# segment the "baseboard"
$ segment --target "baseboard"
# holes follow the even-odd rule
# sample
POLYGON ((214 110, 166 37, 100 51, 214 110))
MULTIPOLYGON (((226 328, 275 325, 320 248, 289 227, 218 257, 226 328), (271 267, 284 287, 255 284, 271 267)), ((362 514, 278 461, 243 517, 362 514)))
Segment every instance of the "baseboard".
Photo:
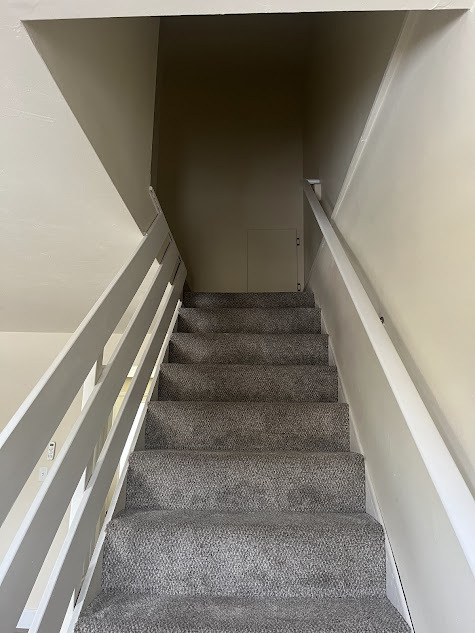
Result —
MULTIPOLYGON (((365 470, 366 506, 366 512, 378 521, 383 527, 385 535, 386 563, 386 590, 388 598, 407 623, 413 632, 413 627, 404 592, 391 545, 388 538, 382 514, 376 496, 372 478, 367 466, 365 470)), ((349 418, 350 426, 350 451, 365 455, 360 439, 357 426, 354 420, 344 384, 331 339, 328 340, 328 352, 329 364, 336 367, 338 371, 338 400, 350 406, 349 418)), ((325 323, 323 312, 321 312, 321 332, 328 334, 328 329, 325 323)))

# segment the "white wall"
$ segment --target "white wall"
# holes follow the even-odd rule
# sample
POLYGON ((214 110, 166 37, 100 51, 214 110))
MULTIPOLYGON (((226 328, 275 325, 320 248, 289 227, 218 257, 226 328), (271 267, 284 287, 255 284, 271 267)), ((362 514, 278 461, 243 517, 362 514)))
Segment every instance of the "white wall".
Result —
POLYGON ((7 13, 7 3, 0 3, 0 57, 1 61, 0 110, 1 165, 0 172, 0 265, 2 272, 0 284, 0 331, 33 331, 72 332, 76 327, 141 239, 141 234, 125 203, 147 194, 150 161, 151 121, 155 89, 153 52, 157 37, 156 22, 122 20, 118 28, 115 21, 99 20, 74 27, 68 23, 36 24, 33 28, 71 104, 115 179, 121 178, 122 198, 31 41, 23 25, 7 13), (130 88, 148 87, 139 71, 145 53, 150 56, 147 107, 137 105, 137 97, 129 93, 130 88), (69 83, 62 75, 65 59, 70 65, 69 83), (139 189, 125 176, 130 168, 139 189), (111 51, 116 53, 121 65, 118 73, 111 51), (102 42, 109 42, 111 47, 102 48, 102 42), (133 164, 140 165, 140 171, 134 171, 133 164), (93 105, 94 113, 87 109, 87 104, 93 105), (95 123, 90 116, 99 115, 95 123), (68 36, 65 40, 61 27, 68 36))
MULTIPOLYGON (((395 344, 469 484, 474 485, 475 433, 473 398, 475 339, 475 303, 473 289, 475 277, 475 218, 474 214, 475 130, 472 119, 475 108, 475 15, 473 11, 463 15, 421 14, 412 33, 400 49, 400 61, 394 71, 386 96, 334 222, 356 263, 395 344)), ((310 284, 321 303, 335 349, 337 361, 397 563, 417 633, 467 633, 475 629, 475 581, 396 404, 326 247, 321 248, 310 284)))
POLYGON ((247 230, 252 229, 296 229, 300 235, 302 228, 302 166, 301 99, 303 48, 306 24, 299 16, 222 16, 218 17, 162 19, 160 41, 161 82, 158 177, 158 194, 171 229, 186 263, 193 289, 209 291, 247 291, 247 230))

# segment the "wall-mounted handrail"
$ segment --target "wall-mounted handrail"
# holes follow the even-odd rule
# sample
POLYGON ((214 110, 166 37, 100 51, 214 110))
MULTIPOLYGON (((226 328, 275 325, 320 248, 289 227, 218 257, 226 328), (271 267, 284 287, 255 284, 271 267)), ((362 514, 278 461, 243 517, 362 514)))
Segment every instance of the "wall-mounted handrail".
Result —
POLYGON ((339 271, 396 400, 457 537, 472 572, 475 577, 475 501, 468 487, 400 357, 384 327, 334 229, 309 182, 304 180, 304 191, 328 247, 339 271))
POLYGON ((15 536, 0 566, 0 611, 2 615, 2 629, 14 630, 36 578, 82 474, 90 462, 94 450, 102 450, 87 484, 33 624, 34 630, 54 632, 59 631, 73 591, 79 584, 111 482, 124 449, 145 389, 166 336, 183 288, 186 272, 163 214, 159 213, 134 252, 14 416, 0 436, 0 520, 6 515, 84 381, 158 256, 158 267, 106 366, 102 372, 15 536), (123 405, 104 443, 103 435, 114 404, 151 326, 151 332, 123 405))

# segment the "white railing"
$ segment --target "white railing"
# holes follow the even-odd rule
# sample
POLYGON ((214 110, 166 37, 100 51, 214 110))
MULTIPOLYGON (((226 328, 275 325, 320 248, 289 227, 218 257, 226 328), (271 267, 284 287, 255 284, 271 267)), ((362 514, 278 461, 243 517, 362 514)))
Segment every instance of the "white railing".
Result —
POLYGON ((1 630, 9 632, 14 630, 59 526, 74 495, 77 502, 66 538, 56 562, 30 631, 45 633, 59 633, 74 593, 81 585, 84 569, 89 563, 89 556, 112 482, 126 447, 133 450, 137 433, 134 422, 146 388, 154 370, 155 380, 179 308, 186 271, 161 210, 134 252, 0 435, 0 521, 4 520, 44 450, 98 358, 102 358, 103 349, 155 261, 159 261, 158 268, 106 366, 98 375, 98 380, 23 521, 0 567, 0 598, 1 630), (105 430, 115 402, 147 334, 148 339, 123 403, 106 438, 105 430), (83 479, 84 493, 78 497, 76 489, 83 479))
POLYGON ((396 350, 348 257, 337 235, 325 213, 309 181, 304 181, 304 190, 317 222, 359 316, 363 326, 390 386, 425 465, 439 496, 473 574, 475 575, 475 501, 412 380, 396 350))

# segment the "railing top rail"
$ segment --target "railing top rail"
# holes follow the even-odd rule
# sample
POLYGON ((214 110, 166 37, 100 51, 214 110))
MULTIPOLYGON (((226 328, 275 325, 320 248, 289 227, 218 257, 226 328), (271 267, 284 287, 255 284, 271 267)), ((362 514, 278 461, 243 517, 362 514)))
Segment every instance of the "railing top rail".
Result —
POLYGON ((304 190, 317 222, 356 309, 376 355, 391 388, 415 443, 442 503, 472 572, 475 577, 475 539, 473 538, 475 526, 475 501, 467 485, 399 355, 384 327, 367 293, 313 189, 310 181, 306 180, 304 184, 304 190))

